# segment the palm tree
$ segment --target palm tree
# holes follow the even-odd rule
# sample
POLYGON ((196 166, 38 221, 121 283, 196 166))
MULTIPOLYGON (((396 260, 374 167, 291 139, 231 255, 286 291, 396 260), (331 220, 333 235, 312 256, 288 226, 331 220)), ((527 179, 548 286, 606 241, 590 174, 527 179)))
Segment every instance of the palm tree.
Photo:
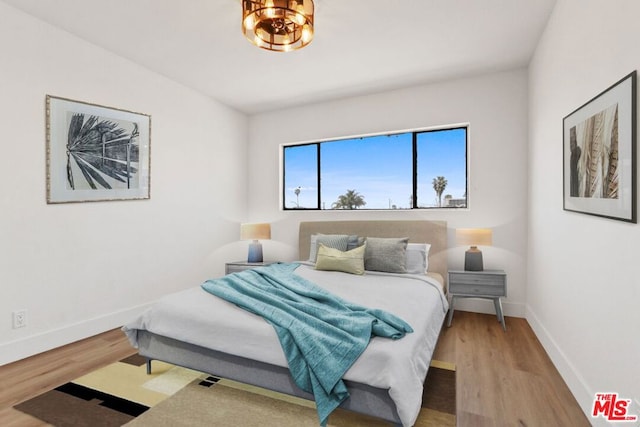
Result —
POLYGON ((438 206, 442 208, 442 195, 448 183, 446 179, 442 176, 439 176, 433 179, 433 187, 437 195, 438 199, 438 206))
POLYGON ((301 191, 301 187, 299 185, 294 191, 294 192, 296 196, 296 207, 299 208, 299 195, 301 191))
POLYGON ((353 190, 348 190, 345 194, 339 196, 337 201, 332 204, 332 209, 357 209, 365 205, 364 196, 360 195, 357 191, 353 190))

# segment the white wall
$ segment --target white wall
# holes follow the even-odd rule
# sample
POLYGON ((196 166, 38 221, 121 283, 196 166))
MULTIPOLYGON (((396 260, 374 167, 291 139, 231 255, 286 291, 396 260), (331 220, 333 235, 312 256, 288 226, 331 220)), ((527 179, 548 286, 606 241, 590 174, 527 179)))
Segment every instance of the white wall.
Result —
POLYGON ((236 246, 239 221, 246 212, 246 193, 247 117, 150 71, 26 15, 0 2, 0 128, 2 132, 0 166, 0 363, 1 364, 121 325, 143 306, 163 294, 200 283, 203 279, 222 274, 227 250, 236 246), (45 94, 59 96, 146 113, 152 115, 151 152, 151 200, 47 205, 45 181, 45 94), (13 330, 11 312, 17 309, 28 309, 28 328, 13 330))
MULTIPOLYGON (((256 115, 250 118, 249 216, 252 221, 268 221, 273 223, 272 240, 264 242, 266 259, 296 260, 298 223, 305 220, 376 219, 428 219, 448 221, 450 232, 449 268, 462 268, 465 247, 453 247, 453 229, 461 227, 490 227, 494 229, 494 247, 483 249, 485 268, 501 268, 508 272, 509 295, 504 304, 507 315, 524 316, 526 264, 527 178, 527 78, 526 69, 506 72, 424 86, 256 115), (470 123, 470 209, 443 211, 362 211, 284 212, 279 209, 279 144, 460 123, 470 123)), ((493 305, 489 301, 461 301, 457 307, 494 313, 493 305)))
POLYGON ((640 46, 637 32, 640 3, 635 0, 559 0, 530 66, 530 108, 529 267, 527 297, 527 318, 584 410, 589 413, 596 392, 619 392, 623 398, 635 398, 634 409, 640 412, 640 339, 638 335, 640 324, 640 266, 637 247, 640 240, 640 226, 616 221, 562 211, 562 118, 632 71, 640 68, 640 46))

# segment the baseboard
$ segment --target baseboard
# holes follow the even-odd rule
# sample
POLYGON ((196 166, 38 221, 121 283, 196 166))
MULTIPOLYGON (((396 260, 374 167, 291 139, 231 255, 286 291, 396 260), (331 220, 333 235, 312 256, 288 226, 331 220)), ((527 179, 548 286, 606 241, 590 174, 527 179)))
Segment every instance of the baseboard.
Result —
POLYGON ((573 364, 568 358, 528 304, 526 307, 526 318, 532 329, 546 351, 556 368, 574 396, 588 420, 595 426, 611 426, 601 417, 595 419, 591 417, 591 413, 595 392, 591 390, 583 377, 573 364))
POLYGON ((87 338, 118 327, 130 321, 145 310, 151 304, 145 304, 117 312, 91 319, 71 325, 41 333, 36 334, 6 343, 0 344, 0 366, 13 362, 74 342, 87 338))

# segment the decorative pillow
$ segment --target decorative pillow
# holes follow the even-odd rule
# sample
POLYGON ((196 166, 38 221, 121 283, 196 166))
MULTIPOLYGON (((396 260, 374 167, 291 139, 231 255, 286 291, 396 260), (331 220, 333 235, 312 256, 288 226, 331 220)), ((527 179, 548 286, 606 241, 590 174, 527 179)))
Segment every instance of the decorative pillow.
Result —
MULTIPOLYGON (((311 236, 309 262, 316 262, 317 252, 319 245, 322 244, 330 248, 338 249, 346 252, 350 237, 349 235, 335 235, 315 234, 311 236)), ((354 236, 355 240, 357 240, 357 236, 354 236)))
POLYGON ((406 272, 410 274, 425 274, 428 269, 428 257, 431 244, 408 243, 406 250, 406 272))
POLYGON ((365 268, 367 270, 395 273, 406 273, 406 250, 409 238, 376 238, 366 237, 365 268))
POLYGON ((356 235, 349 235, 348 245, 347 246, 347 250, 351 250, 361 246, 363 246, 365 239, 364 237, 360 237, 356 235))
POLYGON ((337 271, 360 275, 364 274, 364 255, 366 246, 361 246, 349 251, 341 251, 337 249, 330 248, 321 243, 318 248, 317 259, 315 268, 318 270, 337 271))

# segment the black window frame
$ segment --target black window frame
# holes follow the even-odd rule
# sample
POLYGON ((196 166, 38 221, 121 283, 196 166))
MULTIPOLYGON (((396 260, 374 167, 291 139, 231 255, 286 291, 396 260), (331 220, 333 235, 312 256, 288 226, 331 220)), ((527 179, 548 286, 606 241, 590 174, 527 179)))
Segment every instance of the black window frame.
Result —
POLYGON ((362 136, 343 137, 318 141, 288 144, 283 144, 281 149, 282 161, 281 210, 286 211, 340 211, 345 209, 322 209, 321 153, 321 145, 325 143, 332 143, 360 138, 364 138, 380 136, 389 136, 412 133, 412 200, 411 207, 398 209, 388 208, 365 208, 351 209, 358 211, 411 211, 416 210, 469 209, 469 128, 470 124, 461 124, 448 126, 427 128, 362 135, 362 136), (465 206, 418 206, 418 135, 423 133, 458 130, 465 129, 465 206), (316 182, 317 186, 317 207, 286 207, 286 158, 285 149, 299 146, 316 146, 317 170, 316 182))

